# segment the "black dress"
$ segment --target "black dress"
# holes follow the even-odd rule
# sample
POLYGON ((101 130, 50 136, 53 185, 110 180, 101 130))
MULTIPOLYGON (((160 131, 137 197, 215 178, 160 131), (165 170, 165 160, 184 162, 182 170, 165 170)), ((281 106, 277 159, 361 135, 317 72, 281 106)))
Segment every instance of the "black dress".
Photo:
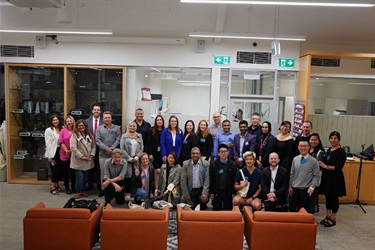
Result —
POLYGON ((335 167, 335 170, 328 170, 322 167, 322 176, 321 183, 319 189, 320 194, 323 194, 327 196, 340 196, 338 197, 346 196, 346 191, 344 175, 342 170, 346 161, 346 154, 344 149, 341 147, 332 152, 330 147, 328 150, 323 162, 327 165, 335 167))
POLYGON ((149 128, 147 135, 147 145, 148 143, 147 151, 146 151, 149 155, 153 155, 154 158, 152 163, 155 170, 156 169, 160 169, 162 164, 162 160, 160 148, 160 140, 161 132, 163 131, 156 130, 155 133, 153 133, 152 128, 149 128))
POLYGON ((210 158, 213 148, 213 138, 211 134, 208 134, 204 139, 202 136, 198 136, 198 147, 200 150, 201 155, 203 158, 204 156, 206 161, 210 158))
POLYGON ((275 140, 275 147, 274 152, 275 152, 279 155, 280 161, 279 165, 283 167, 288 170, 289 173, 290 171, 293 156, 294 139, 293 138, 283 141, 279 141, 276 137, 275 140))

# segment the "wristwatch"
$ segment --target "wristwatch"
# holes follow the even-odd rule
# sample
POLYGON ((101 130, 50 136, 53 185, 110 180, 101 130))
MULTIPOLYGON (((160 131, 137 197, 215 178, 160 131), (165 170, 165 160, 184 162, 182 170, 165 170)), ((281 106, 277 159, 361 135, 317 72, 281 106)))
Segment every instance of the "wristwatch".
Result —
POLYGON ((254 196, 250 197, 254 200, 255 200, 254 196))
POLYGON ((326 165, 326 169, 328 170, 329 169, 329 165, 326 165))

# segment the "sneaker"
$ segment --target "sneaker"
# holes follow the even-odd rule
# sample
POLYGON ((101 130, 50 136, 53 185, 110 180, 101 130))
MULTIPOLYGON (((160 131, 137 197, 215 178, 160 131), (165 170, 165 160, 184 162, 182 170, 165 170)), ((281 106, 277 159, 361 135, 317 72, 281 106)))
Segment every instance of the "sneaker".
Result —
POLYGON ((105 195, 104 190, 100 190, 99 195, 98 193, 98 197, 103 197, 105 195))
POLYGON ((156 196, 159 196, 160 192, 160 190, 156 189, 154 192, 155 197, 156 196))

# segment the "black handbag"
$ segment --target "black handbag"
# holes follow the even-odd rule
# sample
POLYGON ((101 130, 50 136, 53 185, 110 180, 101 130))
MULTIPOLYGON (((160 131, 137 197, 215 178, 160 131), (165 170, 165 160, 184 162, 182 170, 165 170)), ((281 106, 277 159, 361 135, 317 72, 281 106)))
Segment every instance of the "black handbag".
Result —
POLYGON ((286 204, 279 204, 277 201, 277 200, 273 202, 268 200, 265 200, 264 203, 265 207, 265 211, 283 212, 288 212, 288 205, 286 204))
POLYGON ((66 204, 65 203, 64 208, 86 208, 90 210, 90 212, 92 212, 96 210, 100 205, 100 203, 98 203, 96 199, 90 200, 77 200, 74 198, 70 198, 66 204))

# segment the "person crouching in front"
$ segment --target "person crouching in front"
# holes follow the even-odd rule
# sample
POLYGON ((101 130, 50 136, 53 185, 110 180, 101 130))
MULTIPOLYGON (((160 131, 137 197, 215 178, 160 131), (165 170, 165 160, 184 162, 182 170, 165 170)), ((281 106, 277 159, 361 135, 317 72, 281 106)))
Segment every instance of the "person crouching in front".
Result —
POLYGON ((121 205, 125 203, 124 190, 124 180, 127 169, 127 164, 126 160, 122 158, 122 151, 117 148, 112 151, 111 158, 106 160, 104 166, 104 177, 102 187, 104 189, 105 199, 105 205, 110 204, 113 198, 115 198, 117 204, 121 205))

